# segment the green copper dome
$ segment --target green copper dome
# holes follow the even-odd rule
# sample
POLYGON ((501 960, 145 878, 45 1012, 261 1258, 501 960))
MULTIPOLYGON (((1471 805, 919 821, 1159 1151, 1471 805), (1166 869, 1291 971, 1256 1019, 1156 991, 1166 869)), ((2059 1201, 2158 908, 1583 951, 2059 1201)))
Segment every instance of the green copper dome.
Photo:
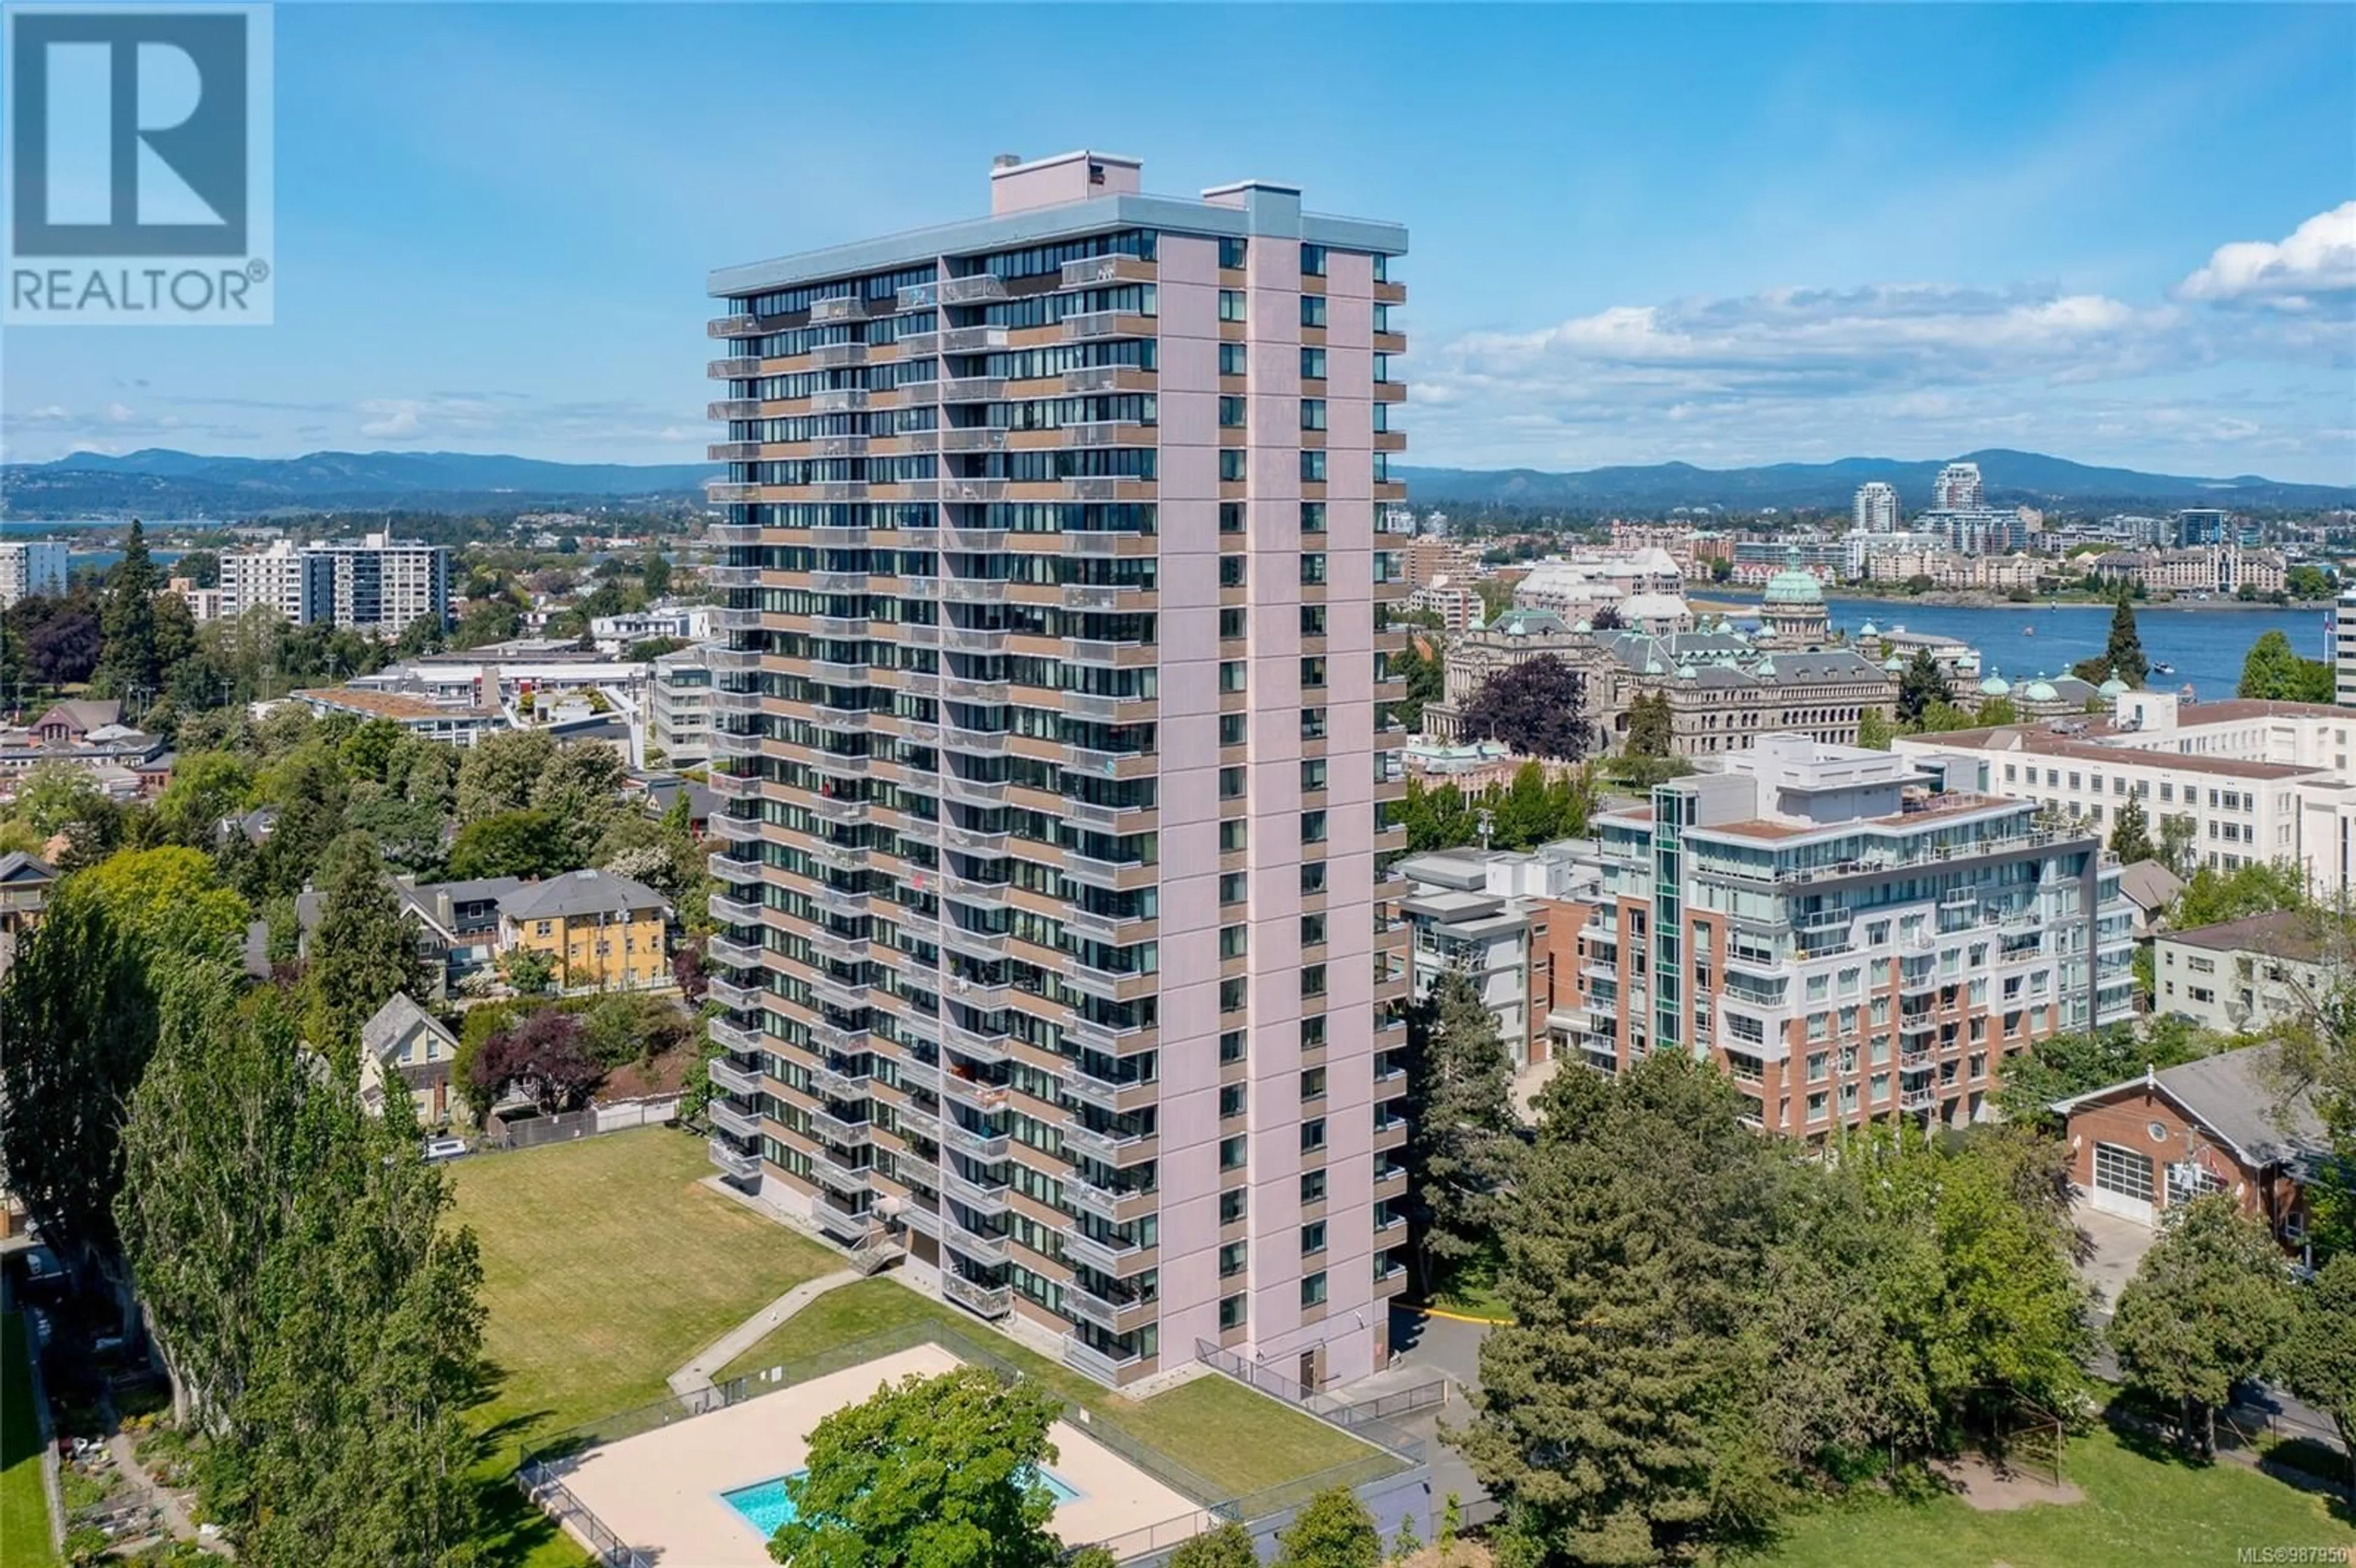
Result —
POLYGON ((2059 700, 2059 693, 2053 685, 2040 677, 2027 685, 2024 690, 2026 699, 2033 703, 2046 703, 2059 700))
POLYGON ((1800 566, 1798 552, 1795 549, 1789 552, 1785 568, 1770 579, 1765 587, 1764 602, 1767 606, 1821 606, 1824 602, 1823 589, 1815 577, 1800 566))
POLYGON ((1997 674, 1992 672, 1989 676, 1980 682, 1978 689, 1983 696, 1998 697, 2008 695, 2011 686, 1997 674))

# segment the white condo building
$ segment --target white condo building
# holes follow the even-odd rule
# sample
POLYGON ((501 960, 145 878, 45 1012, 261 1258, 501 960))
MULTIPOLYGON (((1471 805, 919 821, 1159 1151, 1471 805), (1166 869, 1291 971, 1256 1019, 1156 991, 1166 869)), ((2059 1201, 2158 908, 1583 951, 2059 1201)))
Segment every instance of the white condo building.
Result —
POLYGON ((1941 511, 1972 511, 1983 508, 1986 504, 1983 480, 1977 464, 1958 462, 1946 464, 1934 481, 1933 508, 1941 511))
POLYGON ((67 592, 70 579, 70 552, 67 544, 45 540, 0 544, 0 609, 5 609, 25 597, 62 595, 67 592))
POLYGON ((1900 498, 1894 486, 1883 481, 1870 481, 1859 486, 1855 495, 1853 506, 1853 523, 1856 529, 1866 533, 1890 533, 1898 529, 1901 517, 1900 498))
POLYGON ((2333 633, 2336 675, 2336 703, 2341 707, 2356 707, 2356 586, 2342 588, 2338 599, 2333 618, 2333 633))
POLYGON ((446 547, 399 540, 379 532, 356 542, 305 544, 281 539, 261 550, 222 556, 220 613, 232 616, 265 604, 296 625, 322 621, 391 638, 422 617, 432 616, 447 624, 450 581, 449 552, 446 547))

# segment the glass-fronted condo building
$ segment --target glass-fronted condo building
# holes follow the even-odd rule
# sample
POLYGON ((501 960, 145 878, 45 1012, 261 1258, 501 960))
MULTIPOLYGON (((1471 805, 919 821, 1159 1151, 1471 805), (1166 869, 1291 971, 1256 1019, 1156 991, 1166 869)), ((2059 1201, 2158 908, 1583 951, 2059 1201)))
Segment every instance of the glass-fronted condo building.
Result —
POLYGON ((1185 199, 1143 195, 1136 160, 1085 152, 991 168, 989 218, 713 272, 721 443, 725 645, 712 651, 719 934, 709 946, 718 1002, 714 1158, 728 1177, 852 1246, 905 1249, 906 1271, 965 1310, 1056 1336, 1068 1363, 1117 1384, 1183 1365, 1202 1340, 1248 1352, 1312 1383, 1365 1373, 1386 1357, 1384 1298, 1401 1282, 1405 932, 1376 919, 1405 832, 1387 823, 1403 777, 1383 607, 1406 591, 1400 555, 1377 530, 1400 434, 1398 226, 1305 214, 1296 189, 1253 181, 1185 199))

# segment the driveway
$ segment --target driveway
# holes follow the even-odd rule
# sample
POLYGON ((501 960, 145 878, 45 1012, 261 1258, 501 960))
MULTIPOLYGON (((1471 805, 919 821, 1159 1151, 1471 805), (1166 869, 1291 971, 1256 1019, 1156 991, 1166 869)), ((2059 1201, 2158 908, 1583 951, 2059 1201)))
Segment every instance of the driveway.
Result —
POLYGON ((1431 1375, 1445 1374, 1467 1390, 1479 1388, 1479 1347, 1489 1330, 1488 1325, 1432 1316, 1415 1309, 1396 1305, 1391 1308, 1390 1339, 1396 1366, 1427 1369, 1431 1375))
POLYGON ((2094 1254, 2079 1267, 2083 1276, 2101 1294, 2097 1315, 2107 1322, 2121 1287, 2134 1276, 2145 1254, 2158 1238, 2155 1229, 2082 1204, 2073 1209, 2072 1219, 2093 1242, 2094 1254))

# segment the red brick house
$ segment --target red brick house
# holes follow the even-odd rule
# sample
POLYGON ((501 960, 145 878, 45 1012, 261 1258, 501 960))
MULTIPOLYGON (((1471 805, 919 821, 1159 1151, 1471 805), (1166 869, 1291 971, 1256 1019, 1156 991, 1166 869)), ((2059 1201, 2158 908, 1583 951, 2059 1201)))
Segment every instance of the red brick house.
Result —
POLYGON ((2228 1191, 2249 1215, 2264 1219, 2286 1246, 2298 1247, 2306 1239, 2304 1187, 2313 1167, 2329 1156, 2329 1139, 2307 1092, 2286 1098, 2274 1073, 2276 1051, 2262 1046, 2214 1055, 2056 1102, 2072 1153, 2073 1181, 2090 1208, 2150 1224, 2159 1224, 2169 1209, 2206 1192, 2228 1191))

